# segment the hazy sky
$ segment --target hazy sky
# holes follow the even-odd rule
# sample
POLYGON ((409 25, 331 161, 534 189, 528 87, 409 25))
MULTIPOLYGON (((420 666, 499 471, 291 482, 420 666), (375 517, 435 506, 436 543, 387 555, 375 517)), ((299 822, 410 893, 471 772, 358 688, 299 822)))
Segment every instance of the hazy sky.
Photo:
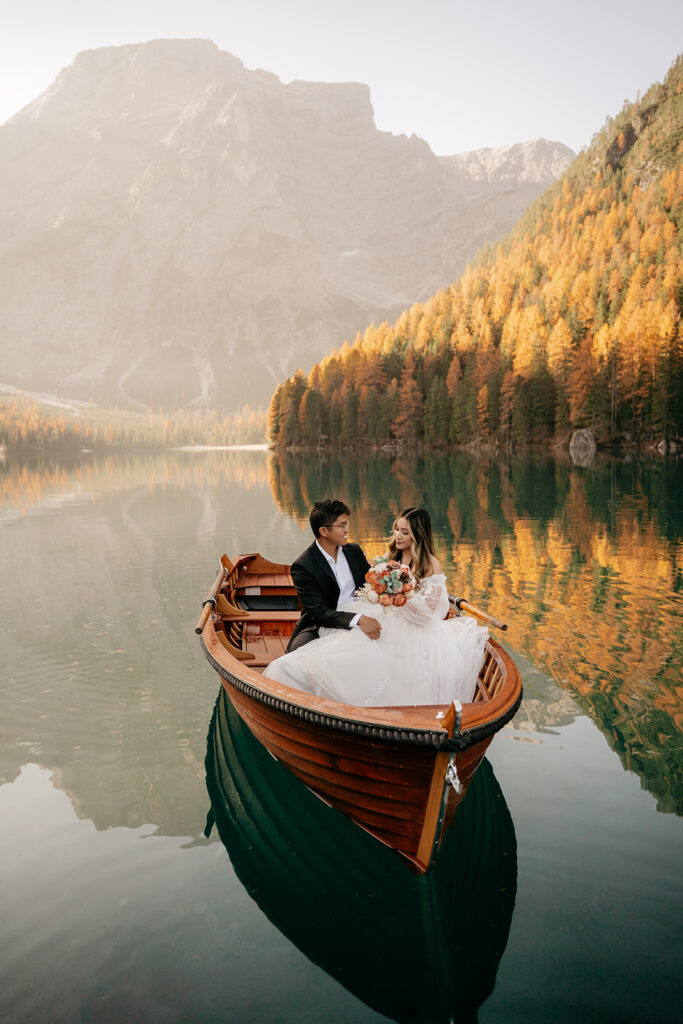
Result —
POLYGON ((241 59, 248 68, 265 68, 284 80, 357 81, 369 84, 377 125, 381 130, 419 134, 441 155, 487 146, 499 146, 540 136, 564 142, 576 150, 589 143, 592 135, 623 103, 661 78, 683 45, 683 3, 676 0, 482 0, 154 0, 1 0, 0 41, 0 124, 46 88, 56 76, 83 49, 163 38, 208 38, 241 59))

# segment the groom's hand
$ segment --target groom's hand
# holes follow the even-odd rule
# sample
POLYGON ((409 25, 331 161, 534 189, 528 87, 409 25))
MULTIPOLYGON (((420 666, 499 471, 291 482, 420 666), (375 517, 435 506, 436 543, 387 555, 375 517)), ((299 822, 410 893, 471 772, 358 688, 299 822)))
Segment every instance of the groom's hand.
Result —
POLYGON ((359 628, 371 639, 378 639, 380 636, 382 628, 381 623, 375 618, 365 615, 361 615, 357 623, 359 628))

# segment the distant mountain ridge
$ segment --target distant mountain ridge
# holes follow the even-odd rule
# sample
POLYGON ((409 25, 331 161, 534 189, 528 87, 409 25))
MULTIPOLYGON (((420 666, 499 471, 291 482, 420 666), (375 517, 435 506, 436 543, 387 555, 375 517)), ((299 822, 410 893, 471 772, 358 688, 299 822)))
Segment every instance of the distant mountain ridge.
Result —
POLYGON ((202 40, 161 40, 82 52, 42 95, 0 127, 0 335, 3 347, 3 380, 8 384, 102 402, 171 409, 199 402, 231 407, 267 401, 277 380, 317 358, 372 320, 379 322, 455 279, 477 249, 504 234, 574 155, 568 148, 545 140, 454 157, 437 157, 424 140, 377 131, 367 85, 282 82, 270 72, 247 70, 237 58, 202 40))

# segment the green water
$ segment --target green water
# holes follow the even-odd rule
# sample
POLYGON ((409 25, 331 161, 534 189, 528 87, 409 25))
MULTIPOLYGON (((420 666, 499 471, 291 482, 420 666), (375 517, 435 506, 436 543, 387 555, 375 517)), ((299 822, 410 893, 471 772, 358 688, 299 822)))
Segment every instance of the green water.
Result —
MULTIPOLYGON (((396 510, 422 502, 431 510, 440 554, 454 590, 508 620, 507 642, 523 673, 526 698, 515 721, 494 740, 488 758, 513 828, 517 881, 502 949, 485 953, 498 966, 477 1010, 480 1022, 678 1021, 683 785, 681 475, 674 460, 598 460, 588 469, 542 457, 493 462, 465 457, 330 459, 275 457, 265 452, 214 452, 59 462, 5 460, 0 466, 1 659, 0 702, 0 1018, 3 1022, 198 1021, 379 1021, 384 1008, 397 1019, 442 1020, 453 978, 442 971, 410 1018, 367 996, 345 971, 355 935, 347 919, 331 946, 315 937, 335 924, 302 910, 288 927, 244 874, 238 849, 227 852, 216 831, 202 836, 208 807, 204 762, 218 684, 192 630, 219 555, 259 550, 271 559, 289 561, 310 541, 306 517, 310 502, 324 493, 343 496, 352 507, 352 536, 372 553, 380 551, 396 510), (324 946, 340 963, 314 955, 324 946)), ((443 911, 458 928, 454 956, 471 957, 482 932, 458 916, 458 884, 467 890, 469 869, 458 862, 443 911)), ((360 937, 376 927, 393 863, 379 881, 356 883, 360 937)), ((397 985, 403 960, 380 943, 375 951, 389 987, 394 955, 397 985)), ((313 884, 333 886, 327 870, 313 884)))

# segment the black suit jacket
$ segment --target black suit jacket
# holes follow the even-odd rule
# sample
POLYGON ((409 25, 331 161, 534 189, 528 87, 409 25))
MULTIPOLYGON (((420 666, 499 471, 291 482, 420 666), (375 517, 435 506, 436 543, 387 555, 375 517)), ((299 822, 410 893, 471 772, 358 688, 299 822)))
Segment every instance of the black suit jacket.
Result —
MULTIPOLYGON (((304 629, 317 630, 319 626, 349 629, 354 614, 336 610, 340 592, 334 573, 315 542, 294 561, 291 567, 292 579, 302 606, 302 615, 296 626, 290 642, 304 629)), ((368 560, 359 545, 347 542, 343 550, 357 588, 363 585, 365 574, 369 567, 368 560)))

